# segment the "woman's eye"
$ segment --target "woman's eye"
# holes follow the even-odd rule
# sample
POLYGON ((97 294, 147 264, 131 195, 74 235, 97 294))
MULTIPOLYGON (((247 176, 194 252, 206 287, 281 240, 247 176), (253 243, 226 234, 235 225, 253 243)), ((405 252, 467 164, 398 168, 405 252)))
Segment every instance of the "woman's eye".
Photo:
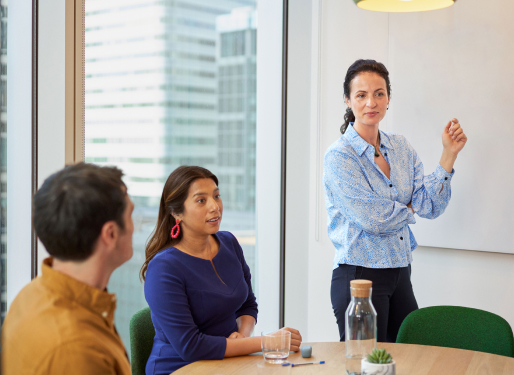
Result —
POLYGON ((214 197, 217 199, 221 198, 221 195, 219 194, 214 197))
POLYGON ((384 96, 384 93, 378 93, 377 96, 384 96))
POLYGON ((200 199, 196 202, 201 203, 205 202, 205 199, 200 199))

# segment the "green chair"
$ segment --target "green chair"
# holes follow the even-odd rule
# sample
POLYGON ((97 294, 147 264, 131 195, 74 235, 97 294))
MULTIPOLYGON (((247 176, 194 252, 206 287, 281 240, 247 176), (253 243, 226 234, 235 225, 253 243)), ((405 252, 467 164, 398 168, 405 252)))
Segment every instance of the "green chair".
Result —
POLYGON ((511 357, 514 357, 514 340, 512 330, 508 322, 501 317, 492 313, 477 309, 454 306, 434 306, 417 310, 408 315, 401 325, 397 338, 397 343, 428 345, 463 349, 483 352, 511 357))
POLYGON ((135 313, 130 320, 130 334, 131 356, 131 366, 133 375, 145 375, 145 367, 152 349, 155 332, 150 313, 150 308, 146 307, 135 313))

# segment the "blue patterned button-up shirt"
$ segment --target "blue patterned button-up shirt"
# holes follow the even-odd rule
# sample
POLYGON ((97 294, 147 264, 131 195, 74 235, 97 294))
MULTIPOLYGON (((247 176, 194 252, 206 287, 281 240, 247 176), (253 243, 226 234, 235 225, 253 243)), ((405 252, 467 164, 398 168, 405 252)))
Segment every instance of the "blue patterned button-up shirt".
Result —
POLYGON ((424 176, 423 165, 416 152, 404 137, 397 134, 380 131, 381 153, 390 166, 390 178, 387 178, 375 161, 374 147, 363 140, 355 130, 352 123, 338 140, 328 148, 324 160, 324 173, 323 177, 326 207, 328 212, 328 234, 336 249, 333 269, 337 268, 339 264, 347 264, 373 268, 386 268, 407 267, 412 261, 412 252, 418 245, 408 225, 416 222, 414 215, 407 205, 410 201, 416 214, 423 218, 434 219, 443 213, 449 202, 451 195, 450 181, 455 171, 449 173, 439 164, 434 173, 424 176))

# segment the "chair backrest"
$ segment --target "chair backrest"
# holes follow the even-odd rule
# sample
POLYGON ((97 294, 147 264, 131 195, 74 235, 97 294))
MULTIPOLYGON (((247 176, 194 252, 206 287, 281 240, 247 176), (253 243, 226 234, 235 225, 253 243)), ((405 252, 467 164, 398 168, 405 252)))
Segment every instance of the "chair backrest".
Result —
POLYGON ((514 356, 514 339, 512 330, 508 322, 500 316, 486 311, 470 308, 454 306, 434 306, 417 310, 408 315, 401 325, 397 338, 397 343, 416 344, 447 347, 471 350, 512 357, 514 356))
POLYGON ((150 308, 146 307, 135 313, 132 317, 130 323, 130 334, 131 356, 131 366, 133 375, 145 375, 145 367, 152 349, 155 334, 155 330, 151 319, 150 308))

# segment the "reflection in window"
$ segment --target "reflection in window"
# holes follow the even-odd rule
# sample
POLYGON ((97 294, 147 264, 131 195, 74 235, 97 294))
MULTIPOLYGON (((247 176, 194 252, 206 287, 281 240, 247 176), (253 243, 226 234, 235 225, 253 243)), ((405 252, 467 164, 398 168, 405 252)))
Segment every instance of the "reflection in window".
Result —
POLYGON ((132 315, 146 305, 138 273, 144 259, 145 242, 156 224, 158 205, 163 186, 169 174, 180 165, 198 165, 209 169, 219 177, 224 207, 222 230, 229 230, 239 239, 252 273, 254 289, 256 284, 255 197, 256 25, 256 0, 231 0, 220 2, 206 0, 157 2, 148 0, 85 0, 85 161, 105 165, 116 165, 124 171, 129 193, 136 206, 133 216, 135 225, 133 258, 113 273, 108 289, 118 295, 116 325, 125 344, 129 349, 129 322, 132 315))

